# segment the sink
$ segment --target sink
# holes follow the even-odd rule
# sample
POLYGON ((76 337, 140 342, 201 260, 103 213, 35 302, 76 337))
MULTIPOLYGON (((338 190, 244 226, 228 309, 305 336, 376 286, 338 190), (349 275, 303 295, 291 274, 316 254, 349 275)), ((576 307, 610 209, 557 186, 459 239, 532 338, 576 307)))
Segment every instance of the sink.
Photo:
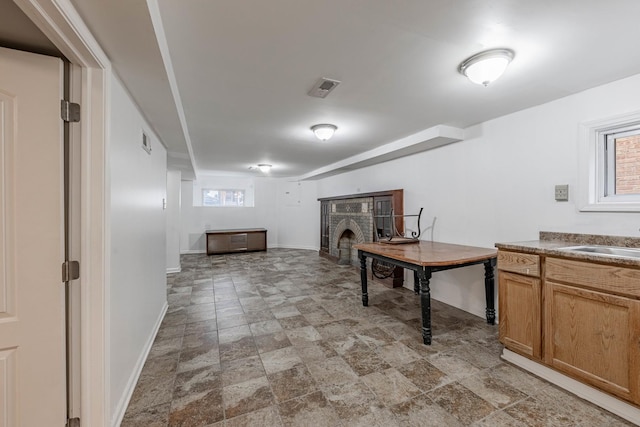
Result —
POLYGON ((590 245, 582 245, 580 246, 574 246, 558 248, 560 250, 593 254, 612 257, 622 257, 627 258, 640 259, 640 249, 632 248, 610 246, 590 245))

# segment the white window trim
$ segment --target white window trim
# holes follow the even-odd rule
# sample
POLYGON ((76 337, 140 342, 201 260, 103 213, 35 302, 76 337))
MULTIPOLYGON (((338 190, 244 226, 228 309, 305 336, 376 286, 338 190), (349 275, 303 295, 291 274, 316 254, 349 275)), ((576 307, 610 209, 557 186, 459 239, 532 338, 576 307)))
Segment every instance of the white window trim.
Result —
POLYGON ((579 210, 586 212, 592 211, 597 212, 640 212, 640 197, 605 196, 605 156, 600 154, 603 134, 625 127, 640 125, 640 111, 634 112, 581 123, 580 126, 578 154, 579 158, 578 171, 580 187, 578 203, 579 210))

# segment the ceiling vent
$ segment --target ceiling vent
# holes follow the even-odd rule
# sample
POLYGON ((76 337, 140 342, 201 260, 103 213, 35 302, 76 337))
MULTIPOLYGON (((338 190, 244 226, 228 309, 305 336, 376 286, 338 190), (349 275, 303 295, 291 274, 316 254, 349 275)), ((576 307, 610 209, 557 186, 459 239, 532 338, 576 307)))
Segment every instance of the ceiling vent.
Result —
POLYGON ((336 87, 340 84, 340 81, 324 78, 320 78, 315 84, 308 93, 308 95, 313 97, 324 98, 336 87))

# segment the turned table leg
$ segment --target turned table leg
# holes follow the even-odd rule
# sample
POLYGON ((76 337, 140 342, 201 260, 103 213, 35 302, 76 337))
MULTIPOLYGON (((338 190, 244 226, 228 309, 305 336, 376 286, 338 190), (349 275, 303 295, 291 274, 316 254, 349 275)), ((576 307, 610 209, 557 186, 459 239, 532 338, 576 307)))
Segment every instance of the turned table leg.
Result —
POLYGON ((361 270, 360 272, 361 276, 362 300, 363 306, 368 306, 368 301, 367 278, 367 269, 366 256, 359 249, 358 256, 360 260, 360 264, 361 270))
POLYGON ((417 270, 417 274, 420 288, 420 294, 422 317, 422 328, 423 344, 430 345, 432 340, 431 317, 430 285, 431 273, 431 269, 427 267, 422 267, 417 270))
POLYGON ((495 320, 496 316, 494 303, 495 297, 494 292, 495 286, 494 271, 494 267, 496 263, 496 259, 492 258, 484 263, 485 275, 485 284, 486 306, 486 318, 488 324, 495 324, 495 320))

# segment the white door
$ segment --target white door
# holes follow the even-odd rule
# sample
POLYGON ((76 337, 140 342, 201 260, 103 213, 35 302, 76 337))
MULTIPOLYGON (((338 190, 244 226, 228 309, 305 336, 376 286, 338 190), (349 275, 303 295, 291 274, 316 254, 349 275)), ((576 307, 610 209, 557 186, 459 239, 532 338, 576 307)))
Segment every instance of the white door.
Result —
POLYGON ((62 97, 62 62, 56 58, 0 48, 0 427, 64 426, 66 417, 65 318, 64 286, 61 275, 61 265, 64 260, 63 202, 63 167, 62 122, 60 118, 60 101, 62 97))

